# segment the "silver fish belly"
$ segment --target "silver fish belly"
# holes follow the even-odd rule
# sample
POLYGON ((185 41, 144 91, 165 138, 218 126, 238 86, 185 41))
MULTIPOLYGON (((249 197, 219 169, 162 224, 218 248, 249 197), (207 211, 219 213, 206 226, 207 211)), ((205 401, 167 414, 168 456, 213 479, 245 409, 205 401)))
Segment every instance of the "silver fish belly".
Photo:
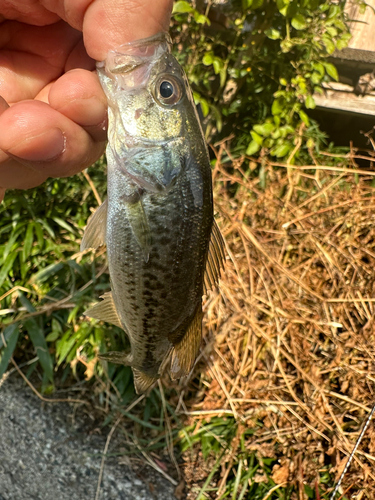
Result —
POLYGON ((106 243, 111 291, 103 296, 103 300, 86 312, 88 316, 110 322, 123 328, 130 339, 131 353, 111 352, 101 355, 102 359, 132 366, 136 391, 144 392, 157 380, 168 363, 172 378, 178 378, 189 373, 193 366, 200 347, 202 328, 202 296, 205 290, 216 285, 225 258, 223 241, 213 217, 211 168, 207 148, 186 77, 182 69, 170 51, 170 43, 167 35, 163 33, 151 38, 131 43, 109 53, 105 62, 98 64, 98 74, 108 100, 109 110, 109 121, 107 154, 108 170, 108 199, 90 218, 80 248, 95 248, 106 243))

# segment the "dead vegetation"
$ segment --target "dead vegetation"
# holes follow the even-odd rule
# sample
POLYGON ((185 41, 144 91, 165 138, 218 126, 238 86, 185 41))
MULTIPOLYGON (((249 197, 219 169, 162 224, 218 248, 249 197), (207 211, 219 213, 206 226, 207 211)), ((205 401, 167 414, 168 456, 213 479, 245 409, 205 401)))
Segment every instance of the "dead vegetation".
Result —
MULTIPOLYGON (((375 174, 372 161, 368 160, 364 167, 358 167, 354 153, 338 161, 335 167, 316 166, 296 167, 272 164, 266 159, 260 160, 266 180, 264 190, 260 186, 260 177, 250 179, 240 160, 223 164, 220 158, 228 154, 223 143, 216 150, 218 161, 214 170, 216 207, 219 223, 226 240, 229 257, 219 293, 211 294, 205 304, 206 331, 202 359, 195 371, 201 388, 200 396, 189 399, 189 384, 181 394, 179 407, 186 410, 190 423, 208 421, 216 415, 231 415, 237 420, 239 432, 247 427, 255 427, 255 433, 242 444, 249 451, 255 450, 260 456, 275 457, 280 461, 273 471, 272 478, 277 485, 294 484, 296 488, 291 498, 305 499, 304 485, 309 484, 319 499, 318 486, 322 470, 327 470, 337 480, 355 443, 365 419, 374 403, 375 359, 375 192, 372 184, 375 174)), ((351 499, 375 498, 375 431, 372 422, 341 488, 351 499)), ((204 461, 198 454, 193 461, 185 456, 188 490, 199 480, 195 472, 204 468, 204 461)), ((228 457, 218 474, 214 498, 219 498, 233 462, 228 457)), ((232 457, 241 452, 237 435, 230 444, 232 457)), ((321 485, 327 496, 331 488, 321 485)))

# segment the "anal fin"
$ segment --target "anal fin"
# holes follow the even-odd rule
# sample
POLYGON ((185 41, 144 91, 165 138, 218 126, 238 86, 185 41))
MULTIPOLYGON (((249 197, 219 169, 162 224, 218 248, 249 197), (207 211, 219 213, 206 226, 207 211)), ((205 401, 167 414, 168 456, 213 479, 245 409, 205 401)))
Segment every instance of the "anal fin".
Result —
POLYGON ((101 296, 103 300, 99 302, 85 312, 84 314, 89 317, 107 322, 115 325, 121 328, 123 328, 122 324, 117 312, 113 299, 112 292, 108 292, 101 296))
POLYGON ((106 227, 108 206, 108 202, 106 199, 95 212, 89 217, 85 231, 81 242, 80 249, 82 251, 89 248, 97 249, 100 246, 105 245, 106 239, 106 227))
POLYGON ((225 246, 223 237, 215 220, 214 219, 213 223, 208 253, 204 278, 204 293, 216 287, 218 283, 222 269, 224 269, 225 255, 225 246))
POLYGON ((172 353, 171 368, 170 367, 171 378, 174 380, 189 374, 193 367, 201 344, 202 332, 202 320, 203 314, 200 306, 194 318, 182 340, 177 344, 174 345, 174 349, 172 353))
POLYGON ((135 390, 137 394, 141 394, 145 392, 152 387, 152 386, 157 380, 157 378, 154 378, 147 375, 143 372, 137 369, 133 368, 132 369, 134 377, 134 382, 135 390))

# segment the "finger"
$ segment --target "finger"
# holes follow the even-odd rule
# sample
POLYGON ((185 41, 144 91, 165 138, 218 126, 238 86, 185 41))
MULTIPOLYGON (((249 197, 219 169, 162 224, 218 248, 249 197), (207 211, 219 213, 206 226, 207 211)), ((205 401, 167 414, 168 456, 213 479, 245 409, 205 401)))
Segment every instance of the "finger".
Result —
POLYGON ((46 25, 58 21, 58 16, 41 5, 41 2, 34 2, 31 9, 29 2, 23 2, 19 0, 8 0, 5 2, 0 2, 0 23, 5 19, 12 19, 31 24, 38 25, 46 25))
POLYGON ((0 193, 6 189, 28 189, 39 185, 45 181, 49 176, 44 173, 38 172, 27 166, 11 158, 0 151, 0 193))
POLYGON ((51 107, 64 115, 82 127, 88 132, 95 141, 106 141, 107 115, 107 103, 106 98, 96 74, 82 69, 77 69, 68 72, 58 79, 50 88, 48 99, 51 107))
POLYGON ((151 36, 159 32, 168 30, 172 8, 173 0, 79 0, 64 0, 60 2, 53 0, 43 0, 43 5, 66 21, 72 26, 79 30, 83 31, 85 47, 88 53, 93 59, 101 61, 105 58, 109 50, 131 41, 151 36))
MULTIPOLYGON (((37 101, 26 101, 14 105, 3 112, 0 117, 0 149, 9 156, 23 165, 30 167, 37 173, 49 177, 62 177, 74 174, 92 164, 100 157, 104 150, 105 142, 95 142, 84 129, 64 115, 43 102, 37 101)), ((0 177, 0 187, 9 187, 3 183, 0 177)))
MULTIPOLYGON (((51 26, 37 27, 15 22, 6 22, 1 25, 0 36, 0 45, 2 49, 0 55, 0 94, 9 102, 16 102, 21 100, 34 98, 36 94, 40 92, 43 87, 60 76, 65 70, 65 65, 71 53, 75 53, 77 45, 82 38, 82 34, 62 21, 51 26)), ((87 61, 91 60, 79 50, 77 54, 82 58, 82 64, 87 66, 87 61)), ((78 64, 77 56, 74 62, 78 64)))
POLYGON ((1 116, 2 112, 6 110, 9 106, 5 99, 0 95, 0 114, 1 116))
MULTIPOLYGON (((46 178, 46 176, 37 172, 26 166, 12 159, 4 152, 0 150, 0 203, 5 195, 5 188, 18 189, 25 189, 33 187, 43 182, 46 178)), ((8 104, 4 99, 0 97, 0 116, 9 106, 8 104)))

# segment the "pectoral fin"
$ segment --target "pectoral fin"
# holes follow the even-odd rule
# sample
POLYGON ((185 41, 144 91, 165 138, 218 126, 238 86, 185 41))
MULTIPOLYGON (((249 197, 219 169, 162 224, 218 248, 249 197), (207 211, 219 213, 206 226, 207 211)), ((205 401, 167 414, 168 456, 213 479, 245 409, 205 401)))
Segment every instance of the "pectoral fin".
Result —
POLYGON ((216 287, 218 283, 222 269, 224 269, 225 255, 225 246, 224 242, 223 237, 217 224, 214 219, 211 235, 204 279, 204 293, 216 287))
POLYGON ((141 394, 145 392, 152 387, 152 386, 157 380, 157 378, 150 377, 143 372, 134 368, 132 368, 133 373, 134 377, 134 383, 135 389, 137 394, 141 394))
POLYGON ((139 200, 133 203, 127 203, 127 213, 128 217, 134 236, 142 251, 144 258, 145 262, 148 262, 151 242, 151 233, 148 222, 142 203, 141 197, 139 200))
POLYGON ((107 216, 108 202, 106 199, 95 212, 89 217, 86 229, 85 229, 80 248, 81 252, 82 251, 89 248, 97 249, 100 245, 105 245, 106 237, 106 228, 107 216))
POLYGON ((189 374, 192 369, 198 353, 201 344, 202 330, 202 318, 203 314, 200 306, 188 330, 182 340, 178 344, 174 345, 174 349, 172 353, 171 368, 170 367, 171 378, 174 380, 189 374))
POLYGON ((114 303, 112 295, 112 292, 109 292, 100 297, 104 299, 93 306, 93 307, 87 310, 84 314, 89 317, 107 322, 123 328, 114 303))
POLYGON ((110 351, 106 353, 98 355, 99 359, 105 361, 110 362, 116 364, 121 364, 127 366, 129 365, 130 361, 130 356, 128 353, 119 351, 110 351))

